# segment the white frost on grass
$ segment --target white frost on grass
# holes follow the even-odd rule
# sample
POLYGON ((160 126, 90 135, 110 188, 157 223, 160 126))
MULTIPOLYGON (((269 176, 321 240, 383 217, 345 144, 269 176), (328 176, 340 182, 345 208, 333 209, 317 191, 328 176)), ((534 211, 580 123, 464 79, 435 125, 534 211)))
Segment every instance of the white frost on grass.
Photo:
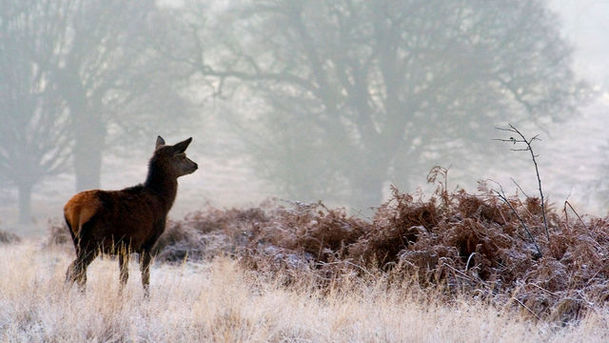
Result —
POLYGON ((0 246, 0 258, 6 262, 0 265, 0 341, 5 342, 124 342, 371 342, 591 342, 603 342, 609 340, 609 328, 606 309, 599 309, 576 326, 566 327, 523 321, 513 310, 500 309, 469 300, 461 300, 452 304, 426 303, 409 296, 407 291, 388 291, 377 285, 359 286, 353 289, 337 289, 325 294, 306 285, 287 289, 271 279, 243 271, 236 262, 225 258, 207 264, 153 265, 150 300, 143 298, 137 263, 133 262, 130 267, 131 276, 124 295, 118 296, 118 267, 115 260, 108 258, 95 261, 90 267, 86 294, 64 287, 64 272, 72 257, 63 249, 41 249, 39 243, 30 242, 0 246))

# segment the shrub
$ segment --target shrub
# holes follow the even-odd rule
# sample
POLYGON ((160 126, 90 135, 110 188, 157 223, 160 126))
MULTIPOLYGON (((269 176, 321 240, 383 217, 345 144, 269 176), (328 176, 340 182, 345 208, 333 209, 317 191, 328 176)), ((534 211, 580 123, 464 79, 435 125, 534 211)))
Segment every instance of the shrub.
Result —
POLYGON ((16 243, 21 241, 21 238, 17 235, 13 233, 7 232, 9 231, 0 230, 0 243, 7 244, 16 243))
POLYGON ((48 225, 48 236, 44 244, 46 247, 51 246, 68 244, 72 245, 72 239, 66 225, 63 221, 59 220, 49 220, 48 225))
POLYGON ((341 277, 369 276, 371 270, 387 273, 396 284, 416 281, 421 288, 440 287, 448 299, 465 294, 490 297, 496 301, 516 304, 532 317, 565 321, 577 318, 592 304, 609 300, 609 226, 609 219, 586 217, 587 222, 569 220, 550 206, 547 210, 551 241, 546 240, 539 199, 533 198, 522 200, 515 196, 507 199, 539 242, 544 256, 540 258, 518 218, 508 205, 498 199, 482 184, 477 195, 460 190, 450 194, 441 189, 426 199, 394 190, 392 198, 378 208, 371 221, 351 216, 343 209, 329 209, 321 203, 306 204, 269 202, 258 208, 221 210, 209 207, 172 224, 158 247, 161 260, 183 259, 186 254, 192 258, 210 258, 218 254, 234 256, 254 270, 295 275, 300 270, 317 274, 321 285, 341 277))
MULTIPOLYGON (((314 275, 321 287, 331 284, 332 280, 359 277, 363 280, 372 276, 386 274, 395 285, 416 283, 420 289, 435 288, 449 300, 461 295, 482 296, 501 304, 521 307, 525 313, 533 318, 546 318, 562 322, 579 318, 590 307, 604 304, 609 298, 609 218, 567 216, 566 207, 561 214, 554 207, 546 205, 549 233, 548 241, 543 222, 540 199, 534 198, 520 199, 516 196, 506 197, 509 204, 498 198, 482 183, 478 192, 473 194, 460 190, 448 193, 444 186, 427 198, 401 193, 395 188, 390 199, 379 207, 371 220, 351 216, 343 208, 331 209, 320 203, 305 204, 269 201, 256 208, 242 209, 219 209, 209 206, 178 221, 172 221, 156 245, 157 261, 174 263, 188 260, 207 260, 219 255, 233 256, 250 269, 284 275, 286 282, 296 281, 300 272, 314 275), (523 222, 538 242, 542 256, 538 255, 530 236, 524 232, 523 222)), ((69 239, 64 227, 51 224, 50 242, 62 243, 69 239)))

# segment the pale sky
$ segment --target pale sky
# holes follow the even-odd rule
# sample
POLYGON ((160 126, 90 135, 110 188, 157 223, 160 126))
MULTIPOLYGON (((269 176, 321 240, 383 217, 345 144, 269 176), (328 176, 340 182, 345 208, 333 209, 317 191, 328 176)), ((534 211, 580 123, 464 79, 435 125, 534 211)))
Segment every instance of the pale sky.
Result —
POLYGON ((606 87, 609 80, 609 65, 608 61, 609 53, 609 1, 605 0, 550 0, 550 6, 560 14, 563 25, 563 32, 575 48, 575 66, 578 71, 588 78, 602 84, 606 87))

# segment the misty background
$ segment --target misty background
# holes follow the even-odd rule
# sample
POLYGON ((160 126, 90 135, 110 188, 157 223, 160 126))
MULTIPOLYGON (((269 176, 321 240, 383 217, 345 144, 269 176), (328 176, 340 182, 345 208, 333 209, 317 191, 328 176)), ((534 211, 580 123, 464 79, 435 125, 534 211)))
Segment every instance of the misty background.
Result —
POLYGON ((171 144, 191 136, 195 139, 187 154, 201 166, 195 174, 180 178, 178 196, 170 216, 177 217, 210 203, 216 206, 249 206, 271 197, 289 200, 326 202, 365 217, 388 196, 391 184, 403 191, 429 191, 426 175, 435 164, 449 168, 448 185, 474 191, 479 180, 494 179, 512 194, 517 190, 512 178, 530 195, 536 195, 536 179, 530 156, 494 139, 507 137, 495 128, 513 124, 529 137, 539 134, 542 141, 534 142, 546 197, 559 205, 567 199, 584 213, 606 215, 609 198, 609 136, 605 133, 609 125, 609 67, 605 61, 609 51, 609 1, 586 1, 382 0, 376 1, 218 0, 150 1, 84 0, 0 0, 0 229, 31 233, 44 227, 49 218, 61 218, 63 204, 77 191, 92 188, 119 189, 144 181, 157 134, 171 144))

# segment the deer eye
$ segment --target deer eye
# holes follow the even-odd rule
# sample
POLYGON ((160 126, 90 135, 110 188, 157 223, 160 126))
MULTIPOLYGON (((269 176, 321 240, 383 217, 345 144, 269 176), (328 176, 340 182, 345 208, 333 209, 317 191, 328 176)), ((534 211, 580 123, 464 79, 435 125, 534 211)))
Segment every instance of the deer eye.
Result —
POLYGON ((185 153, 181 153, 174 155, 178 158, 182 159, 186 158, 186 157, 185 153))

